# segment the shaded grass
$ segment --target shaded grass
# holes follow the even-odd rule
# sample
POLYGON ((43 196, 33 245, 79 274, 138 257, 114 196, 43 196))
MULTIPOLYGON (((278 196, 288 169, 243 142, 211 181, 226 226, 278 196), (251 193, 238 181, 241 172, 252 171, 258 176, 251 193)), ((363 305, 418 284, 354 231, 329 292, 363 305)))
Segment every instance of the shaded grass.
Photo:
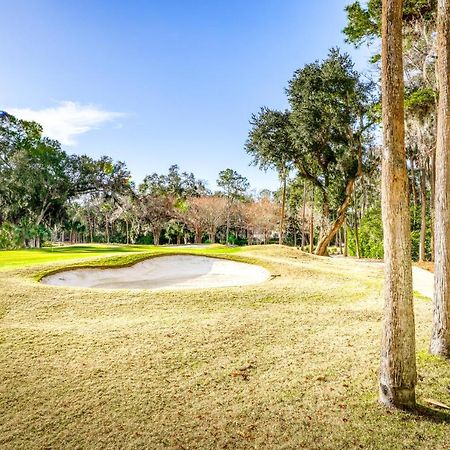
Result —
MULTIPOLYGON (((0 446, 7 448, 326 448, 413 448, 436 449, 448 447, 449 415, 423 408, 416 414, 386 411, 377 404, 377 374, 382 309, 380 269, 363 264, 312 257, 293 249, 272 246, 241 249, 189 249, 190 253, 222 256, 262 264, 278 277, 256 286, 175 292, 125 291, 59 288, 38 284, 34 279, 37 273, 56 269, 60 263, 9 270, 0 274, 0 306, 5 312, 0 324, 0 446)), ((420 301, 416 303, 419 382, 418 397, 450 402, 450 364, 427 354, 431 304, 420 301)), ((94 261, 93 265, 130 263, 150 253, 134 254, 94 261)))

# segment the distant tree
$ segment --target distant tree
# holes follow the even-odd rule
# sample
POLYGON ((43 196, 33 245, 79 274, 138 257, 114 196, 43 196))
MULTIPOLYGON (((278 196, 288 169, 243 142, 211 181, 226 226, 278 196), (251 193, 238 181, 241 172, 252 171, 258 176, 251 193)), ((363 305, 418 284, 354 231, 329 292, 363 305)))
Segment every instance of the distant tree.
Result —
POLYGON ((139 206, 141 221, 147 226, 148 226, 153 236, 154 245, 159 245, 161 234, 164 228, 174 216, 173 210, 175 201, 172 197, 152 195, 148 194, 149 195, 144 195, 139 198, 139 206))
POLYGON ((226 224, 226 243, 228 243, 229 238, 230 220, 232 208, 236 201, 244 199, 246 193, 250 185, 247 179, 235 171, 228 168, 228 169, 221 171, 217 180, 217 184, 222 190, 222 192, 228 203, 227 207, 226 224))
POLYGON ((184 172, 180 173, 178 165, 169 166, 168 175, 162 175, 154 173, 145 177, 139 188, 140 192, 145 194, 170 196, 175 199, 185 199, 188 197, 204 195, 207 191, 204 181, 196 179, 193 173, 184 172))
POLYGON ((273 168, 277 171, 282 187, 282 196, 279 225, 279 244, 281 245, 283 241, 284 225, 286 210, 286 191, 287 179, 292 166, 294 145, 290 128, 290 115, 289 111, 280 111, 272 110, 263 107, 258 114, 253 114, 250 121, 251 128, 246 145, 247 152, 253 156, 253 163, 263 169, 273 168))
POLYGON ((129 189, 129 173, 122 162, 114 163, 111 158, 105 157, 95 160, 85 155, 67 155, 60 147, 59 142, 42 137, 42 128, 36 123, 23 121, 4 113, 0 118, 0 174, 2 181, 0 188, 0 221, 7 221, 17 224, 21 222, 33 223, 35 227, 48 226, 64 217, 64 211, 71 200, 89 193, 99 195, 112 196, 129 189))
POLYGON ((199 238, 200 232, 206 231, 208 235, 210 243, 215 243, 215 237, 218 229, 226 220, 227 199, 217 196, 205 196, 201 197, 192 197, 187 200, 187 216, 189 222, 197 224, 193 229, 197 228, 196 235, 196 242, 199 243, 199 238))

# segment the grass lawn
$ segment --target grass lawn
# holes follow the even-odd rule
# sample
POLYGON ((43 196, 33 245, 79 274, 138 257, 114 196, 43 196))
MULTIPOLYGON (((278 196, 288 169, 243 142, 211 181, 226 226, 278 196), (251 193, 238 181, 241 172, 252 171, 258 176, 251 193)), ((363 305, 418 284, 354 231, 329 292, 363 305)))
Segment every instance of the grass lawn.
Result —
POLYGON ((78 260, 83 259, 83 261, 96 260, 101 256, 118 256, 129 253, 158 252, 173 252, 175 248, 178 253, 188 252, 193 253, 199 253, 197 252, 220 254, 237 252, 240 248, 229 248, 217 245, 206 249, 179 247, 163 247, 132 245, 120 245, 84 244, 59 247, 53 247, 34 249, 6 250, 0 251, 0 271, 10 269, 46 263, 71 260, 78 260))
MULTIPOLYGON (((182 250, 189 253, 213 255, 259 263, 276 275, 271 280, 256 286, 170 292, 94 290, 46 286, 35 282, 38 275, 76 262, 85 265, 126 265, 152 254, 174 252, 173 248, 101 246, 81 246, 77 247, 0 253, 0 448, 117 448, 136 449, 273 448, 344 449, 349 448, 406 449, 444 449, 450 447, 450 414, 421 407, 417 413, 387 411, 377 404, 377 379, 382 311, 382 275, 379 267, 350 260, 312 257, 290 248, 274 246, 228 249, 221 247, 182 250)), ((416 317, 419 383, 417 393, 421 405, 427 397, 450 404, 450 363, 427 354, 431 317, 431 302, 416 298, 416 317)))

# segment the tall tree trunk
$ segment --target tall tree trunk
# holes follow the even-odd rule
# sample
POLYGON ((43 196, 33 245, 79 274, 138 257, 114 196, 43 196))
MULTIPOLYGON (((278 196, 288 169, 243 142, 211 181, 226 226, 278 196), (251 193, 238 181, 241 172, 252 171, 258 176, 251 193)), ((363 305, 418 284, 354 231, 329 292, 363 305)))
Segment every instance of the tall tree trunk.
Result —
POLYGON ((450 224, 449 218, 450 210, 450 0, 438 0, 437 34, 438 76, 439 95, 437 139, 436 154, 435 231, 435 270, 432 336, 430 350, 433 354, 450 357, 450 224))
POLYGON ((431 261, 435 261, 435 210, 436 188, 436 149, 433 149, 431 159, 431 191, 430 210, 430 214, 431 222, 430 226, 431 230, 431 261))
POLYGON ((282 245, 283 241, 284 223, 285 216, 286 198, 286 190, 287 176, 286 171, 284 171, 282 181, 282 202, 280 214, 280 220, 279 241, 279 245, 282 245))
POLYGON ((419 261, 421 262, 425 261, 426 245, 426 231, 427 225, 426 220, 427 198, 425 174, 425 170, 423 168, 420 175, 420 187, 421 209, 421 225, 420 232, 419 255, 419 261))
POLYGON ((126 244, 129 244, 129 225, 128 220, 125 220, 126 228, 126 244))
POLYGON ((380 402, 388 407, 411 408, 415 406, 416 365, 415 354, 415 332, 413 302, 409 204, 408 193, 408 179, 404 138, 404 90, 402 50, 402 22, 403 4, 402 0, 382 0, 382 99, 384 143, 382 159, 382 205, 384 237, 385 277, 384 296, 385 300, 380 372, 380 402))

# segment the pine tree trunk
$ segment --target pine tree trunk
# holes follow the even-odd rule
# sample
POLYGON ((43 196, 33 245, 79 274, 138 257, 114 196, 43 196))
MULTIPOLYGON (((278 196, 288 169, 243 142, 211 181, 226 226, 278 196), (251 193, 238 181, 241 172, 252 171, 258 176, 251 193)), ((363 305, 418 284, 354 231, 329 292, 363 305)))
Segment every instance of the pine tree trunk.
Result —
POLYGON ((433 354, 450 357, 450 223, 449 219, 450 209, 450 0, 438 0, 437 40, 439 101, 438 108, 438 119, 436 157, 435 215, 435 270, 432 336, 430 350, 433 354))
POLYGON ((384 237, 385 275, 384 295, 385 299, 380 372, 380 402, 388 407, 411 408, 415 406, 416 365, 415 354, 415 333, 413 303, 409 204, 408 193, 408 179, 404 138, 404 92, 402 46, 402 20, 403 4, 402 0, 383 0, 382 7, 382 92, 383 126, 384 141, 382 163, 382 204, 384 237))

